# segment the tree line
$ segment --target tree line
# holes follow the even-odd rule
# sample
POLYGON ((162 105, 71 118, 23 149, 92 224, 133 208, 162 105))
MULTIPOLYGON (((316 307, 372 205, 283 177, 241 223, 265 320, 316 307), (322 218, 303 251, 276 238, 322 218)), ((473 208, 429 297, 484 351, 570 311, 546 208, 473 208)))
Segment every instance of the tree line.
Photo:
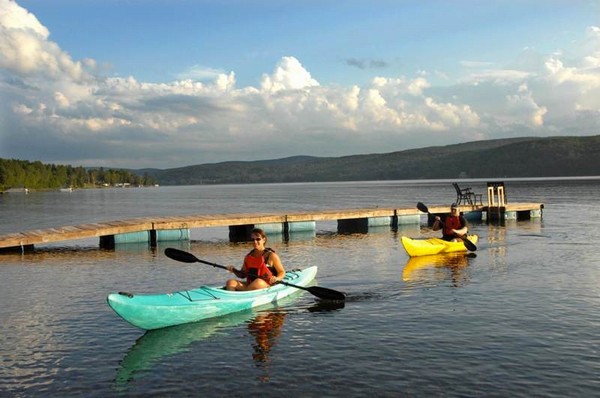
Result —
POLYGON ((161 185, 227 184, 350 181, 487 178, 491 179, 545 177, 600 176, 600 135, 573 137, 523 137, 467 142, 459 144, 412 149, 387 153, 356 155, 337 157, 320 157, 298 156, 273 160, 247 161, 234 161, 197 165, 164 170, 148 169, 148 174, 160 180, 161 185))
POLYGON ((0 191, 12 188, 45 189, 56 189, 68 187, 79 188, 105 186, 114 186, 120 184, 128 184, 136 186, 143 185, 144 186, 157 184, 156 178, 145 174, 141 176, 131 171, 124 169, 113 169, 74 167, 70 165, 45 164, 39 161, 30 161, 14 159, 0 159, 0 191))

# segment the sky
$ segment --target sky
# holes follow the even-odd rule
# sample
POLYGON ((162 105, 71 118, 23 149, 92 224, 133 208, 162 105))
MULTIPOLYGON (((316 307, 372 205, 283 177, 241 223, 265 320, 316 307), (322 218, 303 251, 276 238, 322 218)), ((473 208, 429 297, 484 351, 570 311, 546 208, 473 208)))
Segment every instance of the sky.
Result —
POLYGON ((374 0, 364 1, 318 0, 0 0, 0 157, 88 167, 169 168, 225 161, 275 159, 299 155, 327 157, 389 152, 483 140, 514 137, 583 136, 600 134, 600 0, 514 0, 480 1, 374 0))

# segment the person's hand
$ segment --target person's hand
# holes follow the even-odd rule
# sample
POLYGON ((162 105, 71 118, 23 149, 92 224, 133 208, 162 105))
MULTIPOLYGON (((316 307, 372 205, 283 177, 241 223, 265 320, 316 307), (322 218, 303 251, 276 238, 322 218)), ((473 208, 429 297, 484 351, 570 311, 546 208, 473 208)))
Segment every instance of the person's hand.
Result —
POLYGON ((234 267, 231 265, 229 265, 226 267, 228 272, 233 273, 234 273, 234 267))
POLYGON ((279 280, 276 276, 272 276, 270 279, 270 284, 273 284, 279 281, 279 280))

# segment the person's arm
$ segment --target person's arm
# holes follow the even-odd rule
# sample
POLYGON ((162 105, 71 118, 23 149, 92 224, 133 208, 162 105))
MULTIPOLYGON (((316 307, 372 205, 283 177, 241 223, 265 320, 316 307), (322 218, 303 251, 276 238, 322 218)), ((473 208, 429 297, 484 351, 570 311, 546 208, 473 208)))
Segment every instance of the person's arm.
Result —
POLYGON ((274 252, 273 251, 270 255, 269 260, 272 260, 271 264, 275 270, 275 272, 272 279, 271 278, 271 283, 276 283, 274 282, 281 281, 285 276, 286 272, 278 255, 274 252))
POLYGON ((245 278, 247 275, 245 269, 245 263, 244 263, 241 270, 238 270, 232 266, 231 265, 227 267, 227 270, 232 273, 235 274, 236 277, 241 278, 245 278))
POLYGON ((468 225, 466 220, 462 215, 460 218, 461 228, 457 229, 454 229, 453 232, 457 235, 463 236, 463 235, 467 234, 468 230, 468 225))
POLYGON ((435 220, 432 226, 432 230, 435 231, 437 231, 441 229, 442 228, 441 224, 441 220, 439 216, 435 216, 435 220))

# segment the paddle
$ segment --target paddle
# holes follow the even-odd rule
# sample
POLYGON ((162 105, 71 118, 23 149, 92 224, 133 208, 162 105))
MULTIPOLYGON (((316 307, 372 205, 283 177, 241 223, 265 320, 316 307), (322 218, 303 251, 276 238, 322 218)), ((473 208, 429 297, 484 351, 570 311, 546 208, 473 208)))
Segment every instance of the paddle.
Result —
MULTIPOLYGON (((317 286, 305 287, 293 284, 283 281, 279 281, 278 283, 288 286, 308 291, 315 296, 323 300, 344 301, 345 299, 345 294, 341 292, 331 289, 317 286)), ((165 251, 166 256, 174 260, 187 263, 192 263, 199 262, 219 268, 226 269, 228 268, 225 266, 199 259, 191 253, 173 248, 166 248, 165 251)))
MULTIPOLYGON (((477 250, 477 246, 466 237, 466 235, 462 235, 456 234, 456 236, 463 240, 464 244, 467 249, 471 251, 475 251, 477 250)), ((417 209, 422 212, 427 213, 430 215, 434 215, 433 214, 429 212, 429 210, 427 206, 421 202, 417 202, 417 209)), ((440 219, 440 222, 443 226, 443 223, 440 219)))

